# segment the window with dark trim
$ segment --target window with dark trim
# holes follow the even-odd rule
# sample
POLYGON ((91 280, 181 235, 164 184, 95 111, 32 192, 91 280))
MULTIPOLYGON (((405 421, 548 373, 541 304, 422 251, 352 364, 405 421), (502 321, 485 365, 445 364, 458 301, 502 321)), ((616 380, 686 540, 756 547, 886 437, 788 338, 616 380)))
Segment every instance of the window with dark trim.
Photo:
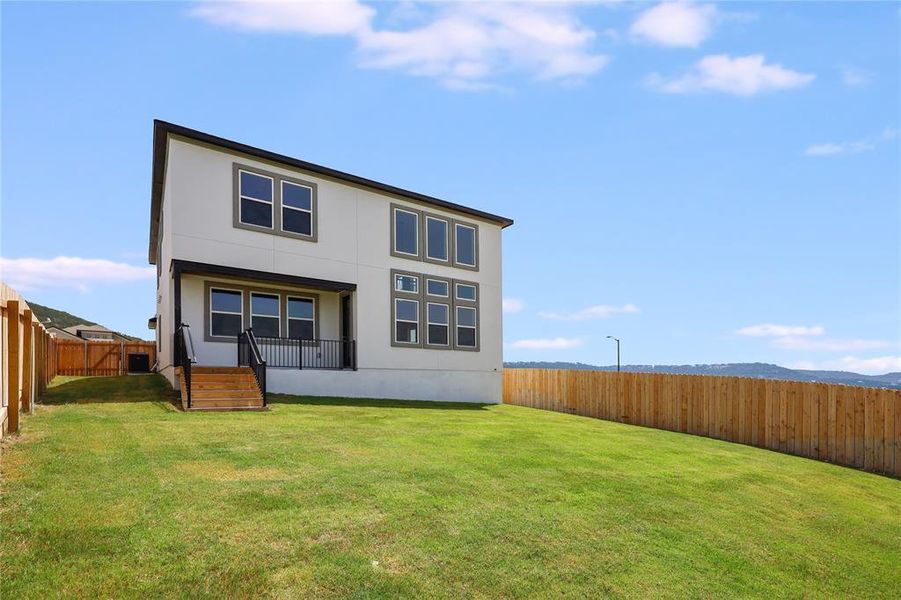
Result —
POLYGON ((267 228, 273 228, 273 205, 274 201, 273 184, 273 178, 245 170, 240 168, 238 178, 239 192, 239 221, 244 224, 267 228))
POLYGON ((454 225, 455 236, 454 240, 455 258, 455 265, 474 268, 477 266, 477 231, 475 227, 457 222, 454 225))
POLYGON ((395 253, 406 255, 419 258, 419 213, 415 211, 394 207, 393 212, 393 249, 395 253))
POLYGON ((425 215, 425 221, 426 259, 445 263, 449 261, 449 222, 445 219, 430 215, 425 215))
POLYGON ((449 346, 449 305, 441 303, 435 303, 429 302, 427 305, 426 318, 427 316, 427 344, 432 345, 445 346, 449 346))
POLYGON ((461 306, 456 306, 456 346, 466 348, 475 348, 477 345, 477 310, 475 307, 461 306))
POLYGON ((449 282, 441 279, 427 278, 426 283, 426 291, 427 295, 431 296, 449 298, 449 282))
POLYGON ((477 288, 474 284, 470 284, 457 282, 455 285, 455 299, 464 301, 473 302, 477 302, 477 288))
POLYGON ((390 225, 391 229, 390 254, 396 257, 412 260, 441 264, 474 271, 479 271, 479 226, 475 223, 460 221, 451 217, 429 212, 398 204, 390 204, 390 225))
POLYGON ((436 276, 404 271, 391 270, 391 342, 393 346, 451 350, 479 351, 479 300, 478 283, 443 278, 436 276), (457 318, 461 320, 458 327, 457 318))
POLYGON ((280 337, 280 298, 278 294, 272 294, 256 292, 250 293, 250 304, 251 326, 255 335, 259 337, 280 337))
POLYGON ((283 231, 289 232, 306 236, 312 236, 313 230, 313 191, 311 187, 287 181, 281 181, 282 226, 283 231))
POLYGON ((315 299, 311 298, 293 296, 289 295, 287 301, 288 337, 292 339, 315 339, 315 299))
POLYGON ((243 331, 243 296, 242 291, 219 288, 210 288, 210 306, 209 327, 210 335, 217 337, 237 337, 243 331))
POLYGON ((395 304, 395 313, 394 320, 395 334, 394 341, 399 344, 404 344, 419 345, 419 339, 418 333, 419 325, 419 300, 403 298, 396 298, 394 302, 395 304))

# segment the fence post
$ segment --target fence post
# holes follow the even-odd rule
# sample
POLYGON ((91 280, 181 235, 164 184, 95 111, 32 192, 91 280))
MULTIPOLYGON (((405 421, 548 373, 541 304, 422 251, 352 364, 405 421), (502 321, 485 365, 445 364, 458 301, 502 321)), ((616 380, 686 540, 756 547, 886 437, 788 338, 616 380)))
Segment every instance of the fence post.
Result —
POLYGON ((19 305, 19 300, 8 300, 7 305, 7 338, 8 356, 7 373, 8 395, 7 416, 9 433, 16 433, 19 429, 19 409, 20 405, 19 386, 19 305))
POLYGON ((22 355, 22 397, 21 402, 22 412, 26 413, 31 411, 32 396, 33 368, 33 342, 32 311, 25 308, 23 316, 23 332, 22 347, 21 351, 22 355))
POLYGON ((86 341, 82 344, 84 344, 84 366, 83 375, 86 376, 88 375, 88 342, 86 341))

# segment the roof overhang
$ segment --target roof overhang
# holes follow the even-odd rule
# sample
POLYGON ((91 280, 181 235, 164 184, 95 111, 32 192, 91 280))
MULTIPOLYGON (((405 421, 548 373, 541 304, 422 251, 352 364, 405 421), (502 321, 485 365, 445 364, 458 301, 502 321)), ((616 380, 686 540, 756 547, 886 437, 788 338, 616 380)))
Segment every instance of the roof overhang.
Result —
POLYGON ((350 283, 278 273, 182 260, 177 259, 172 261, 172 271, 174 276, 186 274, 205 275, 210 275, 239 280, 287 285, 295 287, 334 292, 354 291, 357 287, 355 283, 350 283))
POLYGON ((160 120, 154 120, 150 234, 148 255, 150 264, 156 264, 156 252, 169 137, 173 135, 191 141, 220 148, 239 153, 258 159, 279 164, 324 178, 369 189, 395 197, 439 208, 492 223, 504 228, 514 224, 512 219, 468 207, 312 163, 265 150, 160 120))

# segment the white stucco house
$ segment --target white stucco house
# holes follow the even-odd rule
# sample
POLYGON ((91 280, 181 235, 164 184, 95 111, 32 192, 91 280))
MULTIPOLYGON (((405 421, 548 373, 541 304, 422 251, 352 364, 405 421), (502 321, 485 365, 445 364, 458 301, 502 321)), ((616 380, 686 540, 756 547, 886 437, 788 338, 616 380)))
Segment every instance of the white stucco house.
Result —
POLYGON ((496 403, 501 401, 502 353, 502 230, 513 223, 510 219, 157 120, 154 126, 149 262, 157 266, 157 311, 149 323, 155 327, 159 359, 156 369, 181 391, 185 408, 260 407, 267 391, 303 395, 496 403))

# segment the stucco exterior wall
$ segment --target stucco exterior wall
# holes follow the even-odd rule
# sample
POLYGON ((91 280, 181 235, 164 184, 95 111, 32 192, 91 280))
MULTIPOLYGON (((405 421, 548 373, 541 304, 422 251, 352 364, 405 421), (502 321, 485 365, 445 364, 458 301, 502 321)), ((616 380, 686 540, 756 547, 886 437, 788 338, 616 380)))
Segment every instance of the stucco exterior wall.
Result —
MULTIPOLYGON (((271 370, 273 380, 286 392, 292 383, 314 382, 322 395, 440 399, 478 398, 479 402, 499 402, 502 355, 501 227, 496 224, 379 193, 363 188, 173 137, 169 143, 163 205, 163 240, 161 254, 164 264, 160 301, 161 367, 171 362, 171 343, 174 330, 171 282, 167 271, 171 258, 357 284, 353 299, 354 320, 353 329, 357 345, 358 372, 303 376, 303 380, 271 370), (478 352, 391 347, 391 268, 477 282, 480 290, 480 348, 478 352), (312 182, 318 185, 318 239, 316 243, 233 227, 233 167, 235 163, 312 182), (390 256, 391 203, 478 225, 479 271, 474 271, 390 256), (436 396, 433 377, 443 377, 442 373, 457 374, 456 383, 436 396)), ((201 364, 235 364, 234 345, 203 343, 203 280, 184 277, 182 285, 182 319, 190 325, 201 364)), ((338 302, 335 294, 334 315, 322 313, 322 337, 336 339, 338 302), (334 334, 328 334, 334 316, 334 334)), ((298 387, 296 393, 312 393, 298 387)))

